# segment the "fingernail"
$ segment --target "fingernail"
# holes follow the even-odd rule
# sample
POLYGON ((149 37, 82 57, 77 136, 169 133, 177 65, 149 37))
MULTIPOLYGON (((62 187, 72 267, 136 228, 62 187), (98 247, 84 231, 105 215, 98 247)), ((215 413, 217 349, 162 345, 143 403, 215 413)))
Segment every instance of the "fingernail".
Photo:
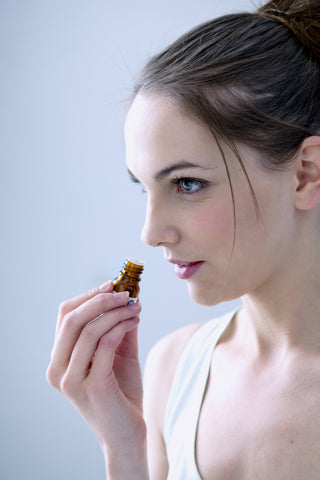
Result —
POLYGON ((136 304, 138 303, 138 298, 135 297, 135 298, 130 297, 128 302, 127 305, 136 304))
POLYGON ((124 303, 128 302, 129 297, 129 293, 128 291, 124 291, 122 292, 115 292, 113 293, 116 300, 119 304, 120 305, 124 303))
POLYGON ((112 286, 112 281, 108 280, 108 281, 104 283, 98 287, 99 291, 106 291, 110 290, 111 284, 112 286))
POLYGON ((130 302, 130 299, 129 302, 127 304, 128 307, 129 305, 130 309, 139 310, 141 309, 140 303, 139 305, 137 302, 130 302))

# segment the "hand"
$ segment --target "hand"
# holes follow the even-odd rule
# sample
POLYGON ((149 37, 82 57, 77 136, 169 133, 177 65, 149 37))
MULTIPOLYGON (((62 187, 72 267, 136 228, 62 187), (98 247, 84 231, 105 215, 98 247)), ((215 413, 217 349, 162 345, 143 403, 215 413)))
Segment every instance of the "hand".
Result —
POLYGON ((127 458, 128 464, 134 465, 134 459, 130 458, 137 452, 141 453, 145 443, 146 430, 142 414, 142 378, 138 359, 137 336, 137 325, 141 308, 139 302, 127 306, 129 292, 112 293, 112 283, 108 282, 101 287, 62 303, 60 307, 52 356, 47 372, 47 378, 49 383, 63 393, 81 414, 98 437, 108 461, 119 456, 127 458))

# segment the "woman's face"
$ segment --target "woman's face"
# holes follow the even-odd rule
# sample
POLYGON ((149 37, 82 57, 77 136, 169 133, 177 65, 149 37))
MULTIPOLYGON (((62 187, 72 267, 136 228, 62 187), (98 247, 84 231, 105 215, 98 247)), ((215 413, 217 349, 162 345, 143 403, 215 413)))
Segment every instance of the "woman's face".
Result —
POLYGON ((146 219, 142 232, 142 240, 149 245, 163 247, 165 259, 175 264, 176 275, 187 281, 190 296, 199 304, 212 305, 239 297, 251 291, 264 287, 283 267, 290 253, 290 239, 293 233, 294 219, 291 172, 266 170, 259 161, 257 153, 245 147, 238 146, 257 199, 261 215, 257 214, 247 180, 237 158, 228 148, 224 147, 225 157, 228 165, 235 203, 235 218, 228 175, 218 146, 213 136, 207 128, 181 111, 165 96, 150 94, 138 94, 128 113, 125 131, 128 169, 134 180, 142 184, 147 197, 146 219), (237 225, 234 233, 234 217, 237 225))

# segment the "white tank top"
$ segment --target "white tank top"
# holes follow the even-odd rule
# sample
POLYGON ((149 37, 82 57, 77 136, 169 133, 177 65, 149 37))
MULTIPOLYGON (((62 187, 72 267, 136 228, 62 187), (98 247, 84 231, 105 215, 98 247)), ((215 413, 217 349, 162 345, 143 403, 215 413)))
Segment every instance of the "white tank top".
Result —
POLYGON ((219 318, 207 322, 198 329, 188 342, 179 360, 174 377, 166 409, 164 424, 164 436, 169 466, 169 472, 167 480, 201 480, 196 464, 195 451, 195 443, 199 416, 210 370, 212 356, 216 345, 223 332, 233 317, 237 309, 219 318))

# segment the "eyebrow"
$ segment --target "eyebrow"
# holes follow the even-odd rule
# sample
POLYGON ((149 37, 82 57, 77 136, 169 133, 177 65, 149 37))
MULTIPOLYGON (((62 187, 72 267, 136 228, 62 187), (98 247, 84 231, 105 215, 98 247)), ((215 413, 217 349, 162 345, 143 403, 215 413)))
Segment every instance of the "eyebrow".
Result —
MULTIPOLYGON (((161 180, 172 173, 173 171, 178 170, 192 168, 210 169, 213 167, 208 167, 202 166, 198 164, 194 164, 190 162, 184 161, 180 161, 165 168, 159 171, 153 176, 154 180, 159 181, 161 180)), ((131 180, 135 183, 140 183, 140 182, 128 168, 128 173, 131 180)))

